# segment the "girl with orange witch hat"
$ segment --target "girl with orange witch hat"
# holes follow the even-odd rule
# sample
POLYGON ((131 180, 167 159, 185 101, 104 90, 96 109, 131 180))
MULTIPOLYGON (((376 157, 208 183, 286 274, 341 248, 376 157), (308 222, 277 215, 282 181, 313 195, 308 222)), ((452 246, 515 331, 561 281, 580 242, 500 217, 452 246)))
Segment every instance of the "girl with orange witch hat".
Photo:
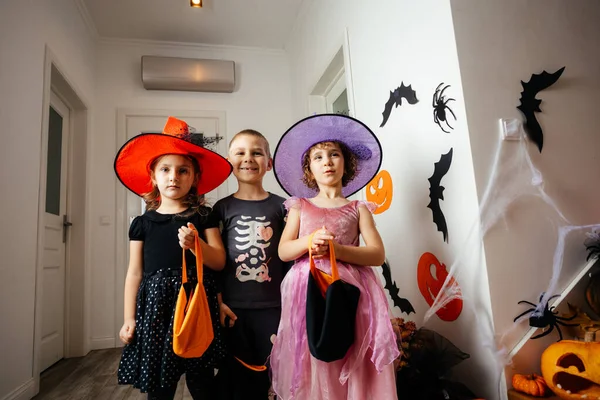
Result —
POLYGON ((187 385, 193 399, 214 399, 216 395, 214 372, 224 357, 224 350, 219 322, 219 298, 216 273, 224 267, 225 253, 217 224, 211 216, 211 209, 204 204, 203 195, 219 186, 231 174, 231 166, 226 159, 215 153, 191 142, 192 129, 183 121, 170 116, 161 134, 142 134, 131 139, 119 150, 114 163, 115 172, 124 186, 145 200, 146 212, 132 221, 129 232, 130 244, 130 257, 125 286, 124 323, 119 336, 125 345, 118 371, 118 384, 130 384, 148 394, 148 399, 173 399, 181 375, 185 372, 187 385), (186 330, 186 320, 193 315, 197 318, 190 330, 186 330), (190 338, 190 333, 204 332, 200 338, 190 338), (202 341, 200 345, 193 340, 202 341))

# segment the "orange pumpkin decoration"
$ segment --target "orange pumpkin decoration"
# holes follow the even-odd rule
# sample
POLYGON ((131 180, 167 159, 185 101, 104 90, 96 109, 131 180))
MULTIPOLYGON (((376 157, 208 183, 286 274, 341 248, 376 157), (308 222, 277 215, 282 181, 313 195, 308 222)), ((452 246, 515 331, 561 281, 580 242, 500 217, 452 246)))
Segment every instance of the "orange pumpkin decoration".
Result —
POLYGON ((543 377, 536 374, 530 374, 526 375, 518 374, 514 374, 512 380, 512 384, 515 390, 536 397, 543 397, 547 395, 548 391, 548 387, 543 377))
POLYGON ((374 214, 379 214, 389 209, 392 201, 393 193, 393 186, 391 177, 388 171, 382 170, 367 184, 366 191, 366 199, 377 204, 377 208, 374 212, 374 214))
POLYGON ((600 398, 600 342, 584 342, 569 340, 562 340, 551 345, 544 351, 541 357, 541 366, 542 374, 549 388, 560 398, 566 400, 596 399, 600 398))
MULTIPOLYGON (((431 306, 439 294, 448 276, 445 264, 440 263, 434 254, 427 252, 421 256, 418 264, 417 277, 418 286, 420 291, 427 303, 431 306), (435 271, 432 275, 432 266, 435 267, 435 271)), ((457 319, 462 312, 463 304, 462 298, 457 298, 450 301, 444 306, 436 311, 439 318, 445 321, 453 321, 457 319)), ((447 289, 451 288, 460 292, 460 288, 454 278, 451 277, 447 289)))

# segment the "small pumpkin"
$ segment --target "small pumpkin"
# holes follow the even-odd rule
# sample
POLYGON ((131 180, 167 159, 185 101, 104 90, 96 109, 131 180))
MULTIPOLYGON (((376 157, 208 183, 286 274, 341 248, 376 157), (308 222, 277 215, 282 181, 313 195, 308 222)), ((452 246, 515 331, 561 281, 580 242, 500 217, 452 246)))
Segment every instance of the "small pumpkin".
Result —
POLYGON ((533 373, 525 375, 521 374, 517 374, 513 375, 512 382, 513 388, 518 391, 535 397, 543 397, 547 395, 548 391, 548 387, 543 377, 539 375, 533 373))
POLYGON ((550 390, 561 399, 567 400, 596 399, 600 398, 600 356, 600 342, 584 342, 569 340, 563 340, 549 346, 541 355, 541 366, 542 374, 550 390))

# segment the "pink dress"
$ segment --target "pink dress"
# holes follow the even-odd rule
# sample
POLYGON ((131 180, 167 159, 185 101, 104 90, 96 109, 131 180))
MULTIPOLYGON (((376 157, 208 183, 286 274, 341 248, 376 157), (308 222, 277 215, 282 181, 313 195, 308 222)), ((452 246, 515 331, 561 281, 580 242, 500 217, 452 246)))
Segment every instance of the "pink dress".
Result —
MULTIPOLYGON (((358 287, 361 292, 356 320, 355 342, 343 359, 329 363, 316 360, 310 353, 307 341, 306 322, 306 295, 309 270, 308 255, 297 260, 282 282, 282 309, 281 320, 270 358, 273 387, 280 399, 315 400, 364 400, 373 399, 392 400, 397 399, 393 361, 400 355, 388 312, 388 304, 380 282, 372 268, 353 265, 338 261, 338 268, 341 279, 358 287)), ((297 207, 300 211, 300 237, 307 235, 324 226, 335 235, 339 244, 359 246, 359 205, 363 204, 372 212, 375 207, 374 203, 355 201, 336 208, 321 208, 306 200, 292 197, 285 202, 286 209, 297 207)), ((330 274, 329 259, 315 259, 317 268, 330 274)))

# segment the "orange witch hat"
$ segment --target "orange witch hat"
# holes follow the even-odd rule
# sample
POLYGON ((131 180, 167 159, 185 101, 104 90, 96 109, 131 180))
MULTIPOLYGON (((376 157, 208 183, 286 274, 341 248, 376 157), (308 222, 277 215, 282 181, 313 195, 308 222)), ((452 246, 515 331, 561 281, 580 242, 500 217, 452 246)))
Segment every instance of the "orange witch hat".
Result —
POLYGON ((117 176, 123 185, 139 196, 152 191, 152 184, 150 178, 150 165, 155 158, 168 154, 174 154, 195 157, 200 167, 200 177, 197 187, 198 194, 204 194, 213 190, 226 180, 232 170, 231 164, 222 156, 212 151, 191 142, 192 129, 186 122, 173 117, 169 117, 162 133, 149 133, 136 136, 125 143, 117 153, 114 163, 114 168, 117 176))

